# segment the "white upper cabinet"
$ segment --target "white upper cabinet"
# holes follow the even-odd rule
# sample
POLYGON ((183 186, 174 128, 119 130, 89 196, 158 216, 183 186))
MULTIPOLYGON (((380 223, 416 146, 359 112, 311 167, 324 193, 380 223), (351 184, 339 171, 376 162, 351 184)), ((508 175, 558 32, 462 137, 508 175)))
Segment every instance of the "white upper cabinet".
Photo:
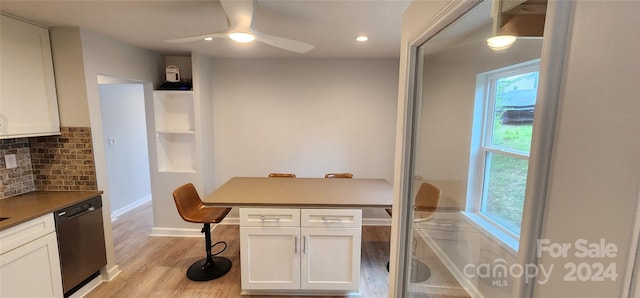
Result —
POLYGON ((48 29, 9 17, 0 14, 1 25, 0 30, 0 139, 32 136, 60 134, 60 127, 52 59, 48 29))

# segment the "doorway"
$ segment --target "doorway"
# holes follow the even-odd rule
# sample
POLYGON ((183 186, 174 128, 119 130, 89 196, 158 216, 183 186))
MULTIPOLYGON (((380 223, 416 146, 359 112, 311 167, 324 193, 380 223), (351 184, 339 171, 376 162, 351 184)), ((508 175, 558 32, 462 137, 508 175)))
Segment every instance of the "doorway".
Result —
POLYGON ((129 81, 100 76, 99 83, 100 106, 104 141, 104 150, 106 159, 108 184, 108 191, 110 199, 111 219, 115 220, 121 215, 151 200, 151 187, 149 169, 149 162, 145 113, 144 86, 141 82, 129 81))

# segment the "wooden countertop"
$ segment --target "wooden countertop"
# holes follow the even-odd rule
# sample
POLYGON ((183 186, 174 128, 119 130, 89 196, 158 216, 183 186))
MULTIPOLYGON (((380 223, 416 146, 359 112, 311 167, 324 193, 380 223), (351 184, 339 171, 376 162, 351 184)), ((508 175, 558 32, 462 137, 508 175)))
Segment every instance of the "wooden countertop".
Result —
POLYGON ((203 203, 210 206, 223 206, 232 207, 236 206, 289 207, 298 207, 321 208, 326 207, 349 208, 391 208, 393 199, 392 186, 384 179, 306 178, 277 178, 255 177, 233 177, 214 192, 203 198, 203 203))
POLYGON ((87 199, 92 198, 103 193, 102 191, 36 191, 2 199, 0 199, 0 217, 8 217, 8 219, 0 221, 0 231, 17 225, 38 217, 72 205, 87 199))

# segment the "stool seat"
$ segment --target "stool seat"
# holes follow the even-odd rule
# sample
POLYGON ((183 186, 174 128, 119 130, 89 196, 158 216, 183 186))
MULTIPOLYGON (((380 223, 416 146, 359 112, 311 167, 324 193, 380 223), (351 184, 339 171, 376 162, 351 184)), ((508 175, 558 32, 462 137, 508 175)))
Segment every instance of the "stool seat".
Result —
POLYGON ((231 208, 220 208, 208 207, 203 204, 193 184, 189 183, 178 188, 173 192, 173 196, 178 212, 183 220, 188 222, 205 224, 201 232, 205 234, 205 242, 206 258, 193 263, 189 268, 187 272, 187 277, 192 280, 197 281, 205 281, 215 279, 224 275, 231 269, 231 262, 228 258, 216 256, 226 250, 226 242, 220 241, 213 245, 223 244, 224 248, 215 254, 211 253, 211 232, 210 224, 221 222, 231 210, 231 208))
POLYGON ((226 216, 231 210, 231 208, 222 208, 200 207, 202 208, 193 209, 187 214, 182 218, 186 221, 194 223, 220 223, 226 216))

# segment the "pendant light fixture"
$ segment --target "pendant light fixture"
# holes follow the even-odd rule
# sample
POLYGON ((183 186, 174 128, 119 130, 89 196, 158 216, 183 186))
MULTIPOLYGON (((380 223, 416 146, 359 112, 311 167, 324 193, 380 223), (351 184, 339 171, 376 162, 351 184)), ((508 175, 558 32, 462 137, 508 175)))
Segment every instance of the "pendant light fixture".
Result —
POLYGON ((543 35, 547 4, 547 0, 492 0, 492 19, 493 17, 492 36, 487 40, 487 44, 493 51, 502 51, 507 49, 513 45, 519 37, 530 37, 539 38, 543 35))

